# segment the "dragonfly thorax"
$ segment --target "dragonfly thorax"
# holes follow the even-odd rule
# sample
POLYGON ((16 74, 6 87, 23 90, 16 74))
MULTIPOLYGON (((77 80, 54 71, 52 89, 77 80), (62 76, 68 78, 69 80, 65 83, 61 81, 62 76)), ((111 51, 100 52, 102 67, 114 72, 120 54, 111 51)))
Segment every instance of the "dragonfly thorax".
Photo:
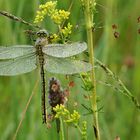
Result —
POLYGON ((42 46, 42 47, 47 45, 48 43, 48 39, 46 38, 40 38, 38 37, 35 43, 35 46, 42 46))

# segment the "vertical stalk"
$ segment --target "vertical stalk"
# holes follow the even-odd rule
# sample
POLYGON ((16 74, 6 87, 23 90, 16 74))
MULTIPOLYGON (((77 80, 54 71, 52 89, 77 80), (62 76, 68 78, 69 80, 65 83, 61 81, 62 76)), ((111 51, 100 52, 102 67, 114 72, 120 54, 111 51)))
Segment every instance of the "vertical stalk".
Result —
POLYGON ((63 121, 61 117, 59 118, 60 120, 60 133, 59 131, 60 135, 59 133, 60 139, 60 140, 64 140, 64 132, 63 121))
MULTIPOLYGON (((82 0, 80 1, 85 3, 82 3, 84 7, 85 20, 86 24, 87 35, 87 39, 89 51, 89 60, 92 66, 93 69, 94 67, 94 42, 93 37, 94 37, 93 33, 92 29, 93 31, 93 11, 95 8, 95 0, 82 0)), ((92 104, 93 114, 93 124, 94 132, 96 140, 100 140, 100 134, 99 130, 98 117, 97 105, 96 98, 96 86, 95 77, 94 68, 91 72, 91 78, 93 85, 92 96, 91 100, 92 104)))

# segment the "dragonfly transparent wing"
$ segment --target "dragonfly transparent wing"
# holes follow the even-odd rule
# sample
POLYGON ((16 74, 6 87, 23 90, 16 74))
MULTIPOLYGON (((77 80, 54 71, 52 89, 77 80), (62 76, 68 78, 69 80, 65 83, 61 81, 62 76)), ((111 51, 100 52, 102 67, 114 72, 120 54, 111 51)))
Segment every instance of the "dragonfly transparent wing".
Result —
POLYGON ((8 76, 17 75, 29 72, 33 70, 37 67, 36 64, 36 58, 35 54, 32 54, 24 56, 20 57, 16 57, 18 58, 7 60, 9 59, 5 60, 0 60, 0 75, 8 76))
POLYGON ((0 45, 0 59, 9 59, 14 58, 28 54, 33 53, 36 51, 35 48, 35 47, 28 45, 14 45, 16 46, 5 47, 1 47, 0 45))
POLYGON ((57 57, 59 58, 63 58, 72 56, 80 53, 87 49, 87 44, 84 42, 80 43, 82 42, 74 42, 76 43, 68 44, 49 44, 44 47, 43 48, 43 52, 48 55, 51 56, 57 57))
POLYGON ((49 56, 46 56, 46 60, 45 67, 46 70, 52 73, 67 74, 72 74, 84 72, 90 71, 92 68, 90 64, 91 63, 87 63, 83 61, 77 60, 73 60, 68 58, 62 59, 64 58, 57 58, 49 56))

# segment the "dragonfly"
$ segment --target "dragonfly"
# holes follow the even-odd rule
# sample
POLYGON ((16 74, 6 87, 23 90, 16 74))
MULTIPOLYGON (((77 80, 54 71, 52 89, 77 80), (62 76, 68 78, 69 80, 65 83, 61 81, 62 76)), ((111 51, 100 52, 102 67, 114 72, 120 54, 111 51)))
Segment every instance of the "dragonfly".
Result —
POLYGON ((92 68, 90 63, 80 60, 72 59, 72 56, 74 56, 80 53, 81 53, 87 49, 87 44, 84 42, 76 42, 69 44, 49 44, 48 37, 49 35, 47 31, 43 29, 44 30, 40 30, 36 33, 37 37, 36 41, 34 45, 35 46, 29 45, 16 45, 7 47, 3 46, 0 46, 0 76, 11 76, 18 75, 30 72, 38 68, 40 69, 41 82, 42 92, 41 99, 42 113, 42 117, 43 123, 46 123, 46 110, 45 95, 46 91, 45 86, 45 70, 51 73, 65 74, 65 75, 78 73, 90 71, 92 68))

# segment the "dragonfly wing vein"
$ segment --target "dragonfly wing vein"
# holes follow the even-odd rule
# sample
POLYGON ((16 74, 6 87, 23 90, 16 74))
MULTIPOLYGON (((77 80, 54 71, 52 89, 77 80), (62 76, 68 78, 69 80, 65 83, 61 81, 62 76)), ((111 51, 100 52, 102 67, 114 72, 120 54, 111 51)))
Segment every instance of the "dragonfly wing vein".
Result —
POLYGON ((36 55, 34 54, 29 55, 20 57, 18 57, 14 59, 0 60, 0 75, 7 76, 17 75, 29 72, 33 70, 37 67, 36 64, 36 55))
POLYGON ((14 58, 28 54, 33 53, 36 51, 35 48, 35 47, 28 45, 14 45, 16 46, 4 47, 0 47, 0 59, 9 59, 14 58))
POLYGON ((58 57, 59 58, 63 58, 73 56, 82 52, 87 49, 87 44, 84 42, 80 43, 82 42, 74 42, 76 43, 68 44, 49 44, 44 47, 43 48, 43 52, 46 54, 50 56, 58 57))
POLYGON ((83 61, 77 60, 73 60, 68 58, 62 59, 64 58, 58 58, 47 56, 46 58, 45 69, 50 72, 52 73, 67 74, 74 74, 84 72, 90 71, 92 69, 91 64, 83 61))

